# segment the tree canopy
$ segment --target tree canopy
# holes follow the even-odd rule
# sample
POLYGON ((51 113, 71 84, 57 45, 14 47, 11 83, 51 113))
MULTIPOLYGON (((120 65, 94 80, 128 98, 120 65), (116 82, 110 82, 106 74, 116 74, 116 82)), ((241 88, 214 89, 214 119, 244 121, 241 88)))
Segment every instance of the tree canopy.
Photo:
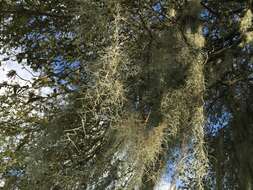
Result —
POLYGON ((85 189, 89 190, 154 189, 163 174, 171 177, 171 183, 181 189, 214 189, 221 190, 226 189, 251 190, 253 186, 253 63, 252 0, 229 1, 213 0, 60 0, 1 0, 0 5, 0 59, 0 68, 6 68, 10 65, 16 65, 17 69, 9 69, 6 75, 0 83, 0 183, 3 189, 74 190, 85 189), (20 67, 31 77, 25 77, 20 74, 20 67))

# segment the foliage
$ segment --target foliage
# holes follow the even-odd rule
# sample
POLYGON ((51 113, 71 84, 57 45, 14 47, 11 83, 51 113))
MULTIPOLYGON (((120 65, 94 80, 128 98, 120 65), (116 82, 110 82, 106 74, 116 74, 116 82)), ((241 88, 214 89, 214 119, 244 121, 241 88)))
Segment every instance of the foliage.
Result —
POLYGON ((181 180, 180 189, 251 189, 253 180, 253 164, 250 158, 252 139, 252 56, 252 3, 245 1, 228 2, 191 0, 163 0, 159 1, 151 0, 128 1, 124 0, 78 0, 48 1, 36 0, 10 1, 4 0, 0 2, 1 32, 0 37, 2 64, 7 65, 12 61, 22 65, 32 76, 31 80, 24 79, 17 70, 10 70, 7 74, 8 80, 1 82, 0 139, 0 179, 5 181, 4 189, 154 189, 169 162, 174 160, 176 170, 172 178, 181 180), (50 89, 50 94, 42 94, 45 88, 50 89), (22 82, 15 82, 15 78, 22 82))

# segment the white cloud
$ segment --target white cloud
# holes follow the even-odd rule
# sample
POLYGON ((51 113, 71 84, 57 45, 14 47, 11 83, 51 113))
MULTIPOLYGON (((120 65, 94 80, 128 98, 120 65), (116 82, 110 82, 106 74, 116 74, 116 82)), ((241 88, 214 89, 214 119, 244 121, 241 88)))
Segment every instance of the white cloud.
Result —
MULTIPOLYGON (((20 64, 14 61, 7 61, 3 63, 2 64, 0 68, 0 82, 7 81, 11 83, 17 83, 21 85, 27 85, 29 82, 26 81, 32 81, 34 77, 33 74, 36 75, 29 67, 26 67, 26 68, 20 64), (12 70, 15 70, 16 72, 21 78, 17 77, 17 76, 10 79, 7 77, 7 73, 12 70), (25 80, 22 80, 23 79, 25 80)), ((1 55, 0 58, 1 60, 1 55)))
POLYGON ((155 186, 154 190, 175 190, 171 184, 166 178, 162 178, 160 182, 155 186))
MULTIPOLYGON (((41 74, 33 71, 29 66, 25 66, 15 61, 10 60, 8 61, 2 62, 2 64, 0 67, 0 83, 3 83, 1 82, 6 81, 11 84, 18 84, 22 86, 29 85, 27 86, 31 86, 31 83, 41 74), (15 70, 18 76, 16 76, 12 78, 11 79, 7 77, 8 72, 12 70, 15 70)), ((42 96, 46 96, 52 93, 53 93, 53 89, 49 87, 43 87, 37 92, 42 96)), ((0 60, 2 60, 4 56, 0 55, 0 60)), ((2 93, 1 91, 0 89, 0 93, 2 93)))
POLYGON ((0 180, 0 186, 1 188, 5 186, 5 180, 1 179, 0 180))

